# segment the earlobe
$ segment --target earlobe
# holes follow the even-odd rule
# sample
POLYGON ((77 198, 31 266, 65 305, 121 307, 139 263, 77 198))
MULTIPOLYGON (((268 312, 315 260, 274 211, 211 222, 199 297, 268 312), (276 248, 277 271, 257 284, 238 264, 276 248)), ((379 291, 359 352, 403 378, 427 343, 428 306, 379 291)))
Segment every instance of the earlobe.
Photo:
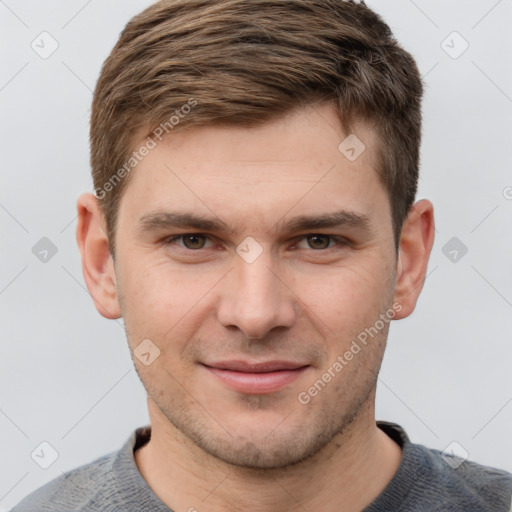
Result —
POLYGON ((397 278, 395 286, 395 301, 401 304, 402 308, 396 319, 405 318, 413 312, 423 286, 434 239, 434 223, 433 204, 427 200, 420 200, 412 206, 402 227, 397 268, 397 278))
POLYGON ((106 235, 103 216, 96 197, 92 194, 86 193, 80 196, 77 201, 78 219, 76 234, 77 240, 81 255, 83 276, 97 311, 106 318, 113 319, 119 318, 121 314, 116 285, 115 269, 109 249, 108 239, 106 235))

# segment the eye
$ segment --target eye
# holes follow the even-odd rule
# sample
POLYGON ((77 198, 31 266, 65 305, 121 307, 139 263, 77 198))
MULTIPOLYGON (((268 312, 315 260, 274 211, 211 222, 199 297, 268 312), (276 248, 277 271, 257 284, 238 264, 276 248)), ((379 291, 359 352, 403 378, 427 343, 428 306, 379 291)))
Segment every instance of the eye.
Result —
POLYGON ((187 234, 176 235, 163 240, 163 244, 166 245, 174 244, 175 242, 180 240, 183 242, 181 247, 191 250, 197 250, 205 248, 208 238, 206 235, 195 233, 187 234))
MULTIPOLYGON (((295 246, 295 248, 302 249, 312 249, 316 251, 322 251, 328 249, 332 249, 336 247, 341 248, 350 244, 345 238, 333 235, 319 234, 308 234, 303 236, 295 246)), ((186 233, 184 234, 174 235, 162 240, 162 245, 176 245, 178 250, 198 251, 202 249, 212 248, 213 243, 209 236, 199 233, 186 233)))
POLYGON ((331 235, 319 234, 309 234, 304 236, 304 239, 308 245, 308 247, 301 246, 302 241, 296 246, 299 248, 310 248, 314 250, 322 250, 331 248, 336 245, 347 245, 347 241, 341 237, 331 235), (332 246, 330 243, 334 241, 335 242, 332 246))

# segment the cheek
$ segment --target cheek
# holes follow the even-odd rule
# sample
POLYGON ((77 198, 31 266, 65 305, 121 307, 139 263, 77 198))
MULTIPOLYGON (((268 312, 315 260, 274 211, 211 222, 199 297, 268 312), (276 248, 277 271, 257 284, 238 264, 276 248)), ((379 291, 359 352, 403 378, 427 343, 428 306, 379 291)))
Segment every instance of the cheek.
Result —
POLYGON ((180 302, 177 297, 181 298, 186 297, 187 293, 193 293, 195 281, 186 280, 180 272, 172 271, 171 267, 168 262, 155 260, 144 255, 137 255, 133 254, 133 263, 139 263, 125 270, 123 282, 125 295, 128 299, 127 305, 130 313, 143 312, 147 314, 157 315, 161 312, 176 311, 176 307, 180 302))
MULTIPOLYGON (((126 327, 132 339, 130 344, 137 344, 141 340, 147 338, 154 340, 162 351, 181 350, 175 343, 179 340, 186 339, 201 323, 202 306, 207 302, 205 298, 218 280, 217 275, 205 274, 197 275, 191 267, 184 272, 177 271, 168 261, 162 262, 146 260, 145 265, 138 268, 132 268, 123 275, 121 291, 123 297, 122 304, 122 312, 126 327)), ((141 256, 140 261, 145 261, 141 256)))
POLYGON ((384 306, 387 284, 384 275, 384 270, 377 265, 359 265, 344 266, 333 270, 323 276, 310 276, 303 281, 301 295, 305 298, 304 302, 336 332, 343 330, 345 326, 356 325, 363 325, 374 313, 380 314, 379 309, 384 306))

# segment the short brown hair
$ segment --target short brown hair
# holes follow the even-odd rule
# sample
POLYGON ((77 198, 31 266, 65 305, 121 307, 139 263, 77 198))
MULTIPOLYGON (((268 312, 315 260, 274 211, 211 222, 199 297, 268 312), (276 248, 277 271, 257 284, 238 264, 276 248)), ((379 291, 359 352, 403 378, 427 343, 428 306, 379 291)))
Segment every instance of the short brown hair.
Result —
POLYGON ((378 172, 390 198, 395 245, 398 249, 402 224, 414 201, 417 189, 421 132, 421 101, 423 86, 414 58, 399 46, 387 24, 362 2, 333 0, 161 0, 134 17, 123 30, 117 43, 103 65, 93 98, 90 132, 91 163, 94 186, 107 226, 110 251, 114 257, 116 222, 120 199, 128 181, 128 173, 135 164, 134 153, 143 138, 149 143, 155 140, 154 132, 160 126, 169 131, 195 126, 219 124, 255 126, 279 117, 298 107, 318 102, 334 102, 343 128, 347 135, 354 118, 369 122, 377 134, 380 165, 378 172))

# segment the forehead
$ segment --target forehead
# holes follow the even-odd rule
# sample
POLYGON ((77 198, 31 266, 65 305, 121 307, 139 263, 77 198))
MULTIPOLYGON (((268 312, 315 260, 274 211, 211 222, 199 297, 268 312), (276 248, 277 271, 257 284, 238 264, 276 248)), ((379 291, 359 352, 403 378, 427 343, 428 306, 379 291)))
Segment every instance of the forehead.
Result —
POLYGON ((344 134, 334 106, 326 104, 297 110, 272 122, 253 128, 233 126, 201 126, 169 134, 139 162, 133 171, 121 202, 121 210, 139 218, 150 210, 181 207, 217 215, 234 217, 251 212, 253 217, 262 220, 267 216, 283 215, 287 212, 319 214, 326 210, 338 210, 342 207, 370 216, 372 211, 383 206, 382 200, 387 201, 386 193, 377 174, 378 163, 376 137, 371 128, 361 122, 354 124, 352 133, 344 134))

